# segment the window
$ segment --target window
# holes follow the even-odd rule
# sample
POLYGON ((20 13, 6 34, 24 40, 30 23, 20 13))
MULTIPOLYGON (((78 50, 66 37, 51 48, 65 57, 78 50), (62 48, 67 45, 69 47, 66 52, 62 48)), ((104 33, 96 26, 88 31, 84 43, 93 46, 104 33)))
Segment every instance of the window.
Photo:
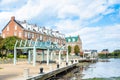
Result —
POLYGON ((18 33, 14 32, 14 36, 17 36, 17 34, 18 33))
POLYGON ((19 32, 19 37, 21 37, 21 32, 19 32))
POLYGON ((72 41, 75 42, 75 39, 73 37, 72 41))
POLYGON ((25 32, 25 37, 27 37, 27 32, 25 32))
POLYGON ((71 39, 68 39, 68 42, 71 42, 71 39))
POLYGON ((5 38, 5 34, 1 35, 4 37, 2 38, 5 38))
POLYGON ((42 40, 43 39, 41 34, 40 36, 40 40, 42 40))
POLYGON ((32 38, 34 38, 34 33, 32 33, 32 38))
POLYGON ((28 38, 31 38, 31 35, 29 31, 28 34, 28 38))
POLYGON ((58 42, 58 39, 56 39, 56 42, 58 42))
POLYGON ((14 29, 17 30, 17 25, 15 25, 14 29))
POLYGON ((7 31, 9 31, 9 26, 7 26, 7 31))

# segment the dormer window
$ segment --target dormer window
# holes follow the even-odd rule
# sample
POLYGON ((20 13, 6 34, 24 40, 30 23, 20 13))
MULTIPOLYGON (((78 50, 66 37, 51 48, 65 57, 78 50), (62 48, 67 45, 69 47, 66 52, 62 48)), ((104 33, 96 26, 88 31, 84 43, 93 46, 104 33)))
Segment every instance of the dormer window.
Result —
POLYGON ((71 42, 71 39, 68 39, 68 42, 71 42))
POLYGON ((72 41, 75 42, 75 39, 73 37, 72 41))
POLYGON ((33 31, 36 31, 34 28, 33 31))
POLYGON ((30 30, 30 28, 27 29, 30 30))

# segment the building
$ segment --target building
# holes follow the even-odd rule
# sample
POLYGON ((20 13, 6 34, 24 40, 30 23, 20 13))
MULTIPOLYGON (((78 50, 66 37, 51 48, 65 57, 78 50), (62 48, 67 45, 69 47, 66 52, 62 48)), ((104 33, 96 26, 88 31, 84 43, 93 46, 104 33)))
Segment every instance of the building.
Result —
POLYGON ((25 21, 27 20, 21 21, 16 20, 14 16, 12 16, 11 19, 7 24, 2 30, 2 37, 5 38, 11 36, 17 36, 22 39, 27 40, 25 39, 31 40, 29 39, 35 40, 37 39, 41 41, 48 41, 48 40, 53 42, 57 42, 59 44, 65 44, 65 35, 60 33, 58 32, 60 31, 54 31, 51 29, 47 29, 44 27, 40 27, 34 24, 30 24, 25 21))
POLYGON ((83 53, 83 58, 95 58, 99 55, 98 54, 97 50, 84 50, 83 53))
POLYGON ((71 46, 71 54, 75 55, 73 54, 76 54, 74 52, 74 48, 77 44, 79 47, 81 53, 82 51, 82 42, 79 35, 77 36, 70 36, 65 38, 66 40, 66 44, 67 46, 71 46))
POLYGON ((109 54, 109 50, 107 49, 103 49, 101 52, 101 54, 109 54))

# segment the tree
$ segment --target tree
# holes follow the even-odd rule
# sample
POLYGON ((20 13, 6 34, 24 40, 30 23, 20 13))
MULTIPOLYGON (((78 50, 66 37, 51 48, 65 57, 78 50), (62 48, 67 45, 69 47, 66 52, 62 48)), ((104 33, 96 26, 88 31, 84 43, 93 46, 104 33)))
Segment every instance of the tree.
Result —
POLYGON ((4 38, 0 37, 0 57, 3 57, 3 39, 4 38))
POLYGON ((69 45, 68 48, 68 52, 70 55, 72 47, 69 45))
POLYGON ((113 53, 115 57, 120 57, 120 50, 118 49, 116 51, 115 49, 113 53))
POLYGON ((80 49, 78 45, 75 45, 74 50, 74 52, 77 56, 79 52, 80 54, 80 49))
POLYGON ((16 40, 17 40, 21 39, 15 36, 13 36, 5 38, 3 42, 4 42, 4 45, 5 49, 9 50, 13 50, 14 48, 14 47, 16 40))
POLYGON ((8 50, 10 53, 13 53, 14 49, 14 46, 16 42, 16 40, 17 40, 21 39, 15 36, 10 36, 12 37, 8 37, 3 40, 4 53, 5 58, 8 54, 8 50))
POLYGON ((0 51, 3 47, 3 39, 4 38, 0 37, 0 51))

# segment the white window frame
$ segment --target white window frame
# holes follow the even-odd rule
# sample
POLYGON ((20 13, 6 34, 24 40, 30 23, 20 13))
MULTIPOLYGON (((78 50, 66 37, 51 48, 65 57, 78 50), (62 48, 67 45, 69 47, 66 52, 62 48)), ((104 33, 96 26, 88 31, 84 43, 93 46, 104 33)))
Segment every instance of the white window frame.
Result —
POLYGON ((4 37, 2 38, 5 38, 5 34, 1 35, 4 37))
POLYGON ((43 40, 43 36, 41 34, 40 36, 40 40, 43 40))
POLYGON ((71 42, 71 39, 68 39, 68 42, 71 42))
POLYGON ((20 33, 19 31, 19 37, 23 36, 22 35, 21 31, 20 33))
POLYGON ((72 41, 75 42, 75 39, 73 37, 72 41))
POLYGON ((27 37, 28 33, 26 31, 25 33, 25 37, 27 37))
POLYGON ((34 38, 34 33, 32 33, 32 38, 34 38))
POLYGON ((9 31, 9 26, 7 26, 7 31, 9 31))
POLYGON ((14 32, 14 36, 17 36, 17 32, 14 32))
POLYGON ((17 25, 15 25, 14 29, 17 30, 17 25))

